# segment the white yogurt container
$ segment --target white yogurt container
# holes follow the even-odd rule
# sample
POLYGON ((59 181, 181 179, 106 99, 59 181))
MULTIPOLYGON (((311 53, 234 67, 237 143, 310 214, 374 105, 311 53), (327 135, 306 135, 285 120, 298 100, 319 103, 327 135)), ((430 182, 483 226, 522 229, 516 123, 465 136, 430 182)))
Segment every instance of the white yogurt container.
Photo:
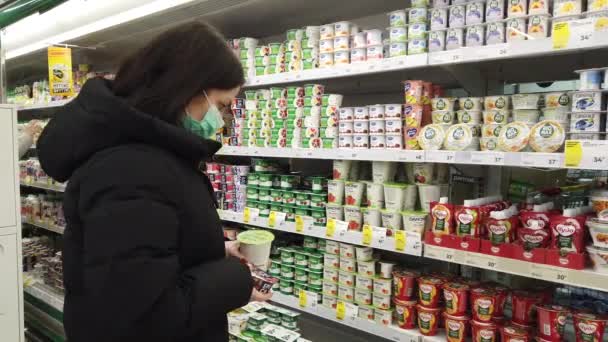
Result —
POLYGON ((524 122, 528 124, 534 124, 538 122, 540 116, 540 112, 539 110, 531 109, 517 109, 513 110, 513 120, 519 122, 524 122))
POLYGON ((407 25, 406 12, 405 10, 395 10, 395 11, 388 13, 390 27, 399 27, 407 25))
POLYGON ((407 36, 410 39, 421 39, 426 37, 427 28, 427 24, 425 23, 416 23, 408 25, 407 36))
POLYGON ((485 138, 498 138, 502 129, 505 126, 502 124, 486 124, 482 125, 482 139, 485 138))
POLYGON ((549 14, 549 1, 547 0, 530 0, 528 14, 531 15, 545 14, 549 14))
POLYGON ((335 51, 334 54, 334 65, 340 65, 349 64, 350 62, 350 54, 349 50, 342 50, 340 51, 335 51))
POLYGON ((367 120, 354 120, 353 126, 353 130, 355 134, 369 133, 369 121, 367 120))
POLYGON ((490 0, 486 3, 485 18, 486 22, 491 22, 500 21, 504 19, 505 9, 504 11, 505 1, 503 0, 490 0))
POLYGON ((604 105, 602 101, 602 93, 599 91, 577 91, 572 94, 572 112, 596 111, 600 111, 604 109, 604 105))
POLYGON ((319 66, 322 68, 326 67, 330 67, 334 65, 334 54, 332 53, 321 53, 319 57, 319 66))
POLYGON ((505 22, 493 22, 486 25, 486 33, 485 40, 487 45, 500 44, 505 42, 505 22))
POLYGON ((327 24, 329 25, 324 25, 320 27, 320 39, 322 40, 329 39, 333 39, 334 37, 334 24, 327 24))
POLYGON ((367 49, 365 48, 354 48, 356 49, 351 49, 350 53, 350 57, 351 63, 355 63, 364 62, 367 60, 367 49))
POLYGON ((571 104, 570 94, 567 92, 552 92, 544 94, 545 102, 545 108, 556 108, 561 109, 564 111, 569 111, 571 104))
POLYGON ((370 148, 385 148, 386 146, 386 138, 384 134, 370 134, 370 148))
POLYGON ((427 52, 427 42, 426 38, 422 38, 420 39, 412 39, 408 41, 408 45, 407 49, 408 51, 408 55, 413 55, 427 52))
POLYGON ((549 15, 535 15, 528 18, 528 23, 527 34, 532 37, 539 38, 543 38, 548 37, 549 33, 549 15))
POLYGON ((407 43, 403 42, 401 43, 391 43, 389 49, 389 57, 394 57, 403 56, 407 55, 407 43))
POLYGON ((345 134, 353 134, 354 132, 354 120, 340 120, 338 124, 339 133, 340 135, 345 134))
POLYGON ((456 114, 452 111, 432 111, 432 123, 435 124, 449 125, 453 124, 455 115, 456 114))
POLYGON ((385 107, 386 106, 379 104, 376 105, 370 105, 368 106, 368 110, 369 118, 372 119, 384 119, 385 107))
POLYGON ((470 47, 480 46, 484 45, 485 33, 485 25, 476 25, 472 26, 467 26, 466 29, 465 42, 465 46, 470 47))
POLYGON ((367 60, 378 60, 383 58, 383 46, 381 45, 379 46, 368 46, 367 49, 367 57, 366 55, 367 60))
POLYGON ((356 49, 361 48, 365 48, 367 45, 366 37, 366 33, 364 32, 359 32, 359 33, 352 35, 350 41, 351 48, 356 49))
POLYGON ((442 97, 431 98, 431 106, 433 111, 454 111, 455 109, 456 98, 442 97))
POLYGON ((473 134, 470 127, 465 124, 457 124, 449 127, 446 134, 444 145, 447 150, 468 150, 473 142, 473 134))
POLYGON ((357 120, 365 120, 369 119, 369 114, 368 107, 355 107, 354 110, 354 119, 357 120))
POLYGON ((506 40, 507 42, 516 41, 526 40, 527 38, 525 35, 527 31, 526 20, 525 18, 514 18, 508 19, 505 23, 505 28, 506 40))
POLYGON ((369 122, 369 133, 372 134, 380 134, 385 133, 385 123, 384 119, 370 119, 369 122))
POLYGON ((408 29, 404 26, 402 27, 392 27, 388 28, 389 34, 389 39, 390 43, 403 43, 407 41, 407 35, 408 29))
POLYGON ((539 105, 540 95, 538 94, 517 94, 512 95, 513 109, 537 109, 539 105))
POLYGON ((457 111, 457 117, 458 123, 473 124, 481 124, 482 120, 482 116, 481 111, 467 110, 461 110, 457 111))
POLYGON ((351 38, 342 36, 340 37, 335 37, 333 43, 333 49, 334 51, 345 50, 349 50, 350 48, 350 39, 351 38))
POLYGON ((385 106, 384 115, 386 119, 401 118, 402 116, 402 105, 400 104, 386 104, 385 106))
POLYGON ((606 76, 605 69, 601 68, 594 69, 580 70, 574 71, 579 74, 579 90, 597 90, 601 88, 602 80, 602 75, 605 80, 606 76))
POLYGON ((445 39, 446 31, 431 31, 429 34, 429 44, 428 42, 429 48, 429 52, 434 52, 441 51, 445 50, 445 39))
POLYGON ((588 0, 587 3, 587 9, 588 13, 592 11, 598 11, 607 10, 608 8, 608 4, 606 1, 600 0, 588 0))
POLYGON ((334 51, 334 39, 324 39, 319 41, 319 51, 322 53, 330 53, 334 51))
POLYGON ((398 134, 402 133, 403 129, 403 121, 400 119, 386 119, 385 122, 385 132, 388 134, 393 133, 398 134))
POLYGON ((483 111, 483 122, 486 124, 506 124, 508 121, 509 115, 509 111, 507 110, 491 110, 487 111, 483 111))
POLYGON ((451 50, 460 48, 464 46, 464 39, 463 28, 451 28, 447 30, 445 42, 445 46, 446 50, 451 50))
POLYGON ((451 6, 449 9, 449 27, 452 28, 459 28, 464 26, 465 24, 465 17, 466 9, 465 5, 457 5, 455 6, 451 6))
POLYGON ((366 45, 369 46, 381 46, 383 43, 382 34, 382 30, 376 29, 372 29, 374 30, 369 30, 365 31, 366 35, 366 45))
POLYGON ((483 108, 483 103, 484 99, 480 97, 465 97, 463 98, 459 98, 459 104, 461 109, 472 111, 481 111, 483 108))
POLYGON ((349 37, 351 32, 351 23, 347 21, 342 21, 334 23, 334 37, 349 37))
POLYGON ((556 17, 575 15, 582 14, 582 0, 553 0, 553 16, 556 17))
POLYGON ((369 148, 369 134, 354 134, 353 137, 353 147, 358 148, 369 148))
POLYGON ((438 30, 447 28, 448 24, 448 8, 434 8, 431 10, 430 23, 431 30, 438 30))
POLYGON ((356 288, 362 289, 366 289, 371 291, 373 288, 373 278, 372 278, 365 273, 361 275, 358 271, 355 277, 355 284, 356 288))
POLYGON ((352 148, 353 146, 353 135, 351 134, 339 134, 338 140, 338 144, 339 148, 352 148))
POLYGON ((350 107, 343 107, 339 109, 339 117, 340 121, 345 120, 354 120, 354 108, 350 107))
POLYGON ((426 23, 427 21, 427 8, 423 7, 424 8, 410 8, 408 12, 409 24, 422 23, 426 23))
POLYGON ((403 147, 403 135, 401 134, 386 134, 385 139, 386 144, 386 148, 395 149, 402 149, 403 147))
POLYGON ((570 130, 571 133, 600 132, 601 112, 582 112, 578 113, 571 113, 570 130))
POLYGON ((470 2, 466 4, 465 11, 465 21, 466 25, 473 25, 483 23, 484 17, 484 8, 485 2, 481 1, 475 2, 470 2))
POLYGON ((507 10, 508 18, 521 17, 525 17, 527 14, 527 0, 507 0, 507 10))

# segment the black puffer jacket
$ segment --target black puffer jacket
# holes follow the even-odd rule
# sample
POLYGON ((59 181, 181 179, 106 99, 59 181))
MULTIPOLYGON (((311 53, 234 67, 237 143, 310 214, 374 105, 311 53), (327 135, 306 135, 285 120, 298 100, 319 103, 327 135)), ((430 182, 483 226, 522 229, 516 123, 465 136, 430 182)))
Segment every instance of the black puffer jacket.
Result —
POLYGON ((60 181, 70 180, 63 203, 68 226, 64 236, 64 276, 66 292, 64 323, 69 342, 168 341, 224 341, 228 339, 226 313, 248 303, 252 288, 251 276, 247 268, 234 258, 226 258, 221 223, 217 214, 209 181, 198 169, 199 163, 210 158, 221 147, 217 142, 201 139, 179 127, 171 125, 129 107, 125 101, 112 93, 110 81, 95 79, 87 82, 78 97, 59 111, 44 130, 37 144, 41 165, 50 176, 60 181))

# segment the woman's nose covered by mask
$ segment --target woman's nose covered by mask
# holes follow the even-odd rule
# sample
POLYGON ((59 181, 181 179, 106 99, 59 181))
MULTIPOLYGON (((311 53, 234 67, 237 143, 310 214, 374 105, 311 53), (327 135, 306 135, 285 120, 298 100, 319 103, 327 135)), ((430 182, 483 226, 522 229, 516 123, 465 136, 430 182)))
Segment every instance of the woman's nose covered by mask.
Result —
POLYGON ((193 133, 205 139, 212 139, 217 131, 224 126, 225 123, 223 119, 220 111, 216 105, 211 103, 205 91, 204 94, 209 105, 208 109, 201 121, 198 121, 192 118, 187 109, 185 110, 186 114, 184 120, 184 127, 193 133))

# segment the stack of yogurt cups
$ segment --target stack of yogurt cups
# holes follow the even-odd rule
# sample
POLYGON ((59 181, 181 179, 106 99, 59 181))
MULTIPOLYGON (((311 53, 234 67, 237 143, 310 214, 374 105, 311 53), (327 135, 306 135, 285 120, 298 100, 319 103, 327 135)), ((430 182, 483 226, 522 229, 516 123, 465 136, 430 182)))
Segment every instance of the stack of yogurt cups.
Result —
POLYGON ((412 4, 413 7, 405 10, 396 10, 389 13, 389 24, 388 31, 389 41, 388 56, 393 57, 418 54, 427 52, 428 11, 426 1, 413 1, 412 4))
POLYGON ((580 75, 579 87, 577 91, 572 92, 572 109, 570 125, 570 139, 595 140, 600 140, 600 135, 606 130, 606 119, 601 120, 606 114, 606 97, 605 95, 608 90, 608 77, 607 68, 598 68, 575 71, 580 75))
POLYGON ((399 149, 403 149, 403 131, 402 108, 402 104, 377 104, 373 105, 356 107, 344 107, 339 109, 339 148, 375 148, 382 149, 386 148, 399 149))
POLYGON ((424 117, 429 117, 432 111, 431 99, 435 96, 441 96, 443 92, 442 88, 429 82, 418 80, 408 80, 403 82, 404 92, 403 120, 404 122, 403 136, 405 149, 410 150, 419 150, 421 146, 417 143, 424 117))
MULTIPOLYGON (((484 99, 480 97, 466 97, 458 99, 460 109, 456 111, 457 98, 438 97, 431 99, 432 105, 432 119, 433 125, 437 126, 437 134, 431 137, 439 143, 440 135, 444 136, 443 147, 448 150, 478 150, 480 141, 483 105, 484 99)), ((425 147, 430 141, 427 136, 420 138, 427 144, 423 144, 425 147)))
POLYGON ((488 96, 484 98, 483 124, 481 132, 480 147, 481 151, 491 151, 497 149, 498 139, 502 128, 509 122, 511 114, 510 107, 511 97, 507 95, 498 95, 494 96, 488 96))
POLYGON ((243 146, 247 137, 245 135, 245 130, 247 126, 246 117, 245 100, 241 98, 235 98, 232 102, 231 106, 232 118, 227 121, 231 125, 227 129, 227 143, 224 139, 224 144, 228 144, 230 146, 243 146))
POLYGON ((378 60, 384 58, 383 39, 383 31, 379 29, 372 29, 354 33, 351 36, 350 63, 356 63, 378 60))
MULTIPOLYGON (((292 30, 288 31, 288 39, 293 38, 300 41, 301 49, 301 70, 307 70, 314 69, 319 67, 319 60, 320 54, 319 50, 320 30, 320 26, 307 26, 303 29, 299 30, 292 30)), ((286 60, 293 60, 293 54, 286 56, 286 60)))
POLYGON ((235 51, 240 58, 241 64, 243 68, 245 75, 249 76, 255 76, 255 62, 256 48, 258 44, 258 40, 254 38, 246 37, 242 37, 244 38, 237 39, 233 41, 235 46, 235 51))
POLYGON ((342 65, 350 63, 351 36, 357 34, 359 30, 356 24, 346 21, 341 21, 331 24, 324 25, 320 27, 319 56, 319 67, 324 68, 331 67, 335 65, 342 65))

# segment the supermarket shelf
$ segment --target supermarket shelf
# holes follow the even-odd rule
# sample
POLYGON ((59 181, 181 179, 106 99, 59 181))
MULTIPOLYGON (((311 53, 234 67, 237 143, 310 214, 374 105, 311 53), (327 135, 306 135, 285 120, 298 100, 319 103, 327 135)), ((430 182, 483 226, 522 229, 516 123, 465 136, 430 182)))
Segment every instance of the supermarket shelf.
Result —
MULTIPOLYGON (((281 231, 337 241, 357 245, 363 245, 363 233, 350 231, 339 231, 337 228, 332 237, 327 236, 325 227, 314 226, 309 222, 304 222, 301 232, 296 230, 296 224, 293 222, 277 221, 277 227, 270 227, 268 223, 268 218, 258 217, 250 217, 250 222, 245 223, 243 217, 243 213, 229 211, 217 210, 222 220, 228 221, 281 231)), ((405 239, 405 247, 403 251, 396 250, 396 242, 393 237, 373 238, 369 246, 374 248, 392 252, 417 256, 422 256, 422 244, 420 235, 412 232, 406 232, 405 239)))
POLYGON ((343 77, 350 77, 402 70, 459 63, 473 63, 520 58, 580 52, 582 50, 588 50, 604 48, 608 47, 608 36, 604 34, 593 34, 590 39, 580 42, 571 47, 557 50, 553 48, 552 38, 547 38, 476 47, 464 47, 459 49, 423 54, 400 57, 389 58, 382 60, 325 68, 252 77, 246 82, 245 87, 256 87, 343 77))
POLYGON ((318 304, 314 304, 305 308, 300 307, 298 298, 274 292, 271 301, 275 303, 335 322, 349 327, 393 341, 402 342, 413 342, 432 341, 423 338, 417 329, 407 330, 401 329, 395 326, 388 327, 377 324, 372 321, 356 318, 351 318, 347 317, 343 320, 336 319, 336 311, 318 304))
POLYGON ((43 229, 60 234, 64 234, 65 227, 58 227, 49 225, 43 222, 32 221, 26 220, 22 220, 22 224, 23 223, 39 228, 43 229))
POLYGON ((20 182, 21 186, 45 190, 59 192, 65 192, 65 186, 58 186, 50 185, 39 183, 34 183, 20 182))
POLYGON ((64 301, 64 297, 49 287, 41 283, 36 283, 31 286, 24 287, 24 292, 41 301, 60 313, 64 312, 63 311, 64 301))
POLYGON ((217 154, 228 156, 266 157, 287 158, 322 159, 334 160, 338 159, 345 160, 380 161, 409 162, 423 162, 504 166, 551 168, 564 168, 564 155, 560 153, 545 153, 523 152, 514 153, 508 152, 457 151, 426 151, 379 149, 324 149, 243 147, 224 146, 217 154))
POLYGON ((347 77, 364 75, 423 67, 427 65, 428 57, 426 53, 415 55, 389 58, 373 61, 336 66, 329 68, 322 68, 283 73, 253 77, 250 77, 244 87, 253 87, 296 82, 301 82, 326 79, 332 78, 347 77))
POLYGON ((26 105, 22 105, 18 106, 18 111, 39 110, 52 108, 61 107, 68 103, 72 101, 72 99, 67 99, 65 100, 61 100, 55 101, 48 103, 43 103, 26 105))
POLYGON ((591 270, 575 270, 507 258, 493 256, 479 253, 469 252, 425 244, 424 249, 424 257, 480 268, 548 281, 603 291, 608 291, 608 274, 603 274, 597 273, 591 270))

